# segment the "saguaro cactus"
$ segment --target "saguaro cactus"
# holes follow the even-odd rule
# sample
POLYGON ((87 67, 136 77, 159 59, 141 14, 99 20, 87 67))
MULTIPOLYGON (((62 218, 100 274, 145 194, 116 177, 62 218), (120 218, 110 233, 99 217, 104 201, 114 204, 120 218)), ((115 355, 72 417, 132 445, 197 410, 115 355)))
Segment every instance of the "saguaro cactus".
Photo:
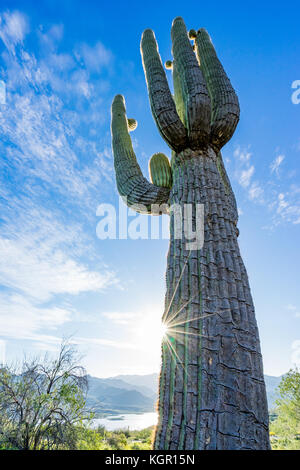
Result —
POLYGON ((143 176, 134 154, 129 133, 133 122, 127 119, 124 99, 120 94, 115 97, 112 106, 112 139, 117 185, 120 195, 139 212, 151 214, 170 212, 170 244, 167 261, 165 310, 162 317, 167 329, 162 345, 162 363, 160 376, 158 409, 159 417, 154 443, 154 449, 269 449, 268 413, 257 324, 246 271, 239 251, 237 223, 238 217, 234 195, 224 167, 220 150, 232 136, 239 119, 239 103, 234 90, 217 56, 209 36, 205 30, 191 31, 189 38, 182 18, 176 18, 171 28, 173 61, 167 63, 167 68, 172 68, 174 87, 174 97, 170 91, 153 31, 147 29, 142 35, 141 50, 152 112, 160 133, 172 150, 171 166, 165 155, 155 154, 150 161, 151 183, 143 176), (204 243, 201 249, 187 249, 187 241, 183 228, 181 240, 176 233, 174 207, 184 208, 184 204, 204 204, 204 243))

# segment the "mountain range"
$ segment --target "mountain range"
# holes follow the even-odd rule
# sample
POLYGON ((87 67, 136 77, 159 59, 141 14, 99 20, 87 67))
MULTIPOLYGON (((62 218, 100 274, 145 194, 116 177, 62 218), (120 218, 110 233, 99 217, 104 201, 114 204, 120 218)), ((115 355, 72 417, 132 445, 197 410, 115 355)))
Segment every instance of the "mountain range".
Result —
MULTIPOLYGON (((107 378, 99 378, 88 375, 88 382, 89 386, 87 400, 87 405, 93 408, 98 417, 103 416, 124 413, 134 413, 153 412, 155 409, 157 398, 158 378, 158 374, 154 373, 146 375, 123 375, 107 378)), ((274 407, 276 398, 276 389, 280 382, 281 377, 277 377, 265 375, 265 379, 269 409, 270 410, 274 407)))

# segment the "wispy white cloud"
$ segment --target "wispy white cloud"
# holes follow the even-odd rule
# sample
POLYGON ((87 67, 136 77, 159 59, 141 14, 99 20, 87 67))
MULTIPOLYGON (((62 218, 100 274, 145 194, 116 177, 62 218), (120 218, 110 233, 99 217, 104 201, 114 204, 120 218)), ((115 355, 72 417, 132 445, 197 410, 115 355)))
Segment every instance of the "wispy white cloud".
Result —
POLYGON ((17 294, 2 293, 0 299, 0 309, 1 313, 0 318, 0 326, 1 336, 4 337, 18 339, 31 339, 43 329, 53 330, 71 320, 72 311, 64 308, 56 307, 44 307, 40 304, 32 302, 21 295, 17 294))
POLYGON ((136 313, 128 312, 103 312, 101 316, 102 316, 112 321, 117 324, 124 325, 128 324, 134 320, 137 316, 137 314, 136 313))
POLYGON ((102 271, 90 269, 88 261, 89 258, 97 258, 93 248, 89 248, 89 237, 84 231, 81 225, 72 219, 68 220, 56 210, 39 209, 34 202, 25 198, 9 198, 8 204, 3 212, 0 242, 0 252, 3 261, 0 266, 0 282, 4 285, 26 295, 42 300, 47 300, 57 294, 66 294, 75 295, 82 292, 97 291, 104 289, 117 281, 114 273, 98 261, 102 267, 102 271))
MULTIPOLYGON (((49 44, 41 58, 36 56, 32 52, 28 52, 22 42, 18 42, 12 54, 10 46, 12 33, 3 35, 7 49, 2 55, 5 67, 4 77, 7 87, 7 106, 0 108, 0 128, 3 138, 1 151, 5 157, 3 165, 15 166, 14 172, 19 171, 25 177, 44 182, 65 196, 76 197, 78 205, 91 205, 95 199, 95 192, 101 187, 100 180, 107 177, 112 170, 112 164, 99 140, 99 124, 106 122, 107 110, 103 109, 104 103, 103 99, 107 90, 107 81, 99 76, 91 81, 89 71, 84 64, 80 65, 75 54, 57 52, 55 44, 61 39, 63 32, 62 26, 55 25, 46 33, 39 33, 43 42, 49 44), (89 126, 88 133, 85 126, 89 126)), ((91 53, 94 52, 103 69, 111 67, 110 54, 106 48, 98 45, 95 50, 83 49, 91 53)), ((5 24, 24 24, 25 20, 20 13, 6 13, 1 17, 5 24)), ((15 37, 23 38, 25 34, 25 25, 20 34, 15 37)), ((12 26, 7 27, 11 32, 12 26)))
POLYGON ((300 309, 298 309, 295 305, 291 304, 288 304, 286 308, 287 308, 287 310, 291 311, 295 317, 300 318, 300 309))
MULTIPOLYGON (((3 25, 2 37, 7 48, 1 56, 4 64, 3 77, 7 86, 7 106, 0 106, 0 129, 2 137, 0 147, 2 158, 0 163, 2 180, 0 186, 3 214, 11 204, 12 199, 26 200, 30 206, 34 202, 38 211, 45 203, 55 205, 60 199, 56 209, 68 210, 70 206, 76 206, 74 213, 81 211, 81 218, 94 217, 100 194, 105 187, 105 181, 111 185, 112 173, 112 157, 106 150, 107 145, 99 140, 99 126, 106 121, 106 112, 103 108, 104 102, 105 88, 98 86, 102 80, 99 75, 94 89, 95 80, 90 80, 88 69, 79 65, 74 53, 57 52, 57 46, 63 35, 63 25, 54 25, 46 32, 40 30, 38 34, 45 47, 44 52, 39 56, 26 49, 26 44, 21 41, 29 30, 25 16, 18 12, 7 12, 0 17, 3 25), (12 42, 15 48, 13 54, 9 46, 12 42), (88 96, 91 100, 85 101, 88 96)), ((24 206, 24 211, 28 212, 30 208, 24 206)))
POLYGON ((47 51, 51 52, 56 49, 58 43, 62 40, 64 33, 64 25, 62 24, 54 24, 50 26, 50 27, 46 32, 41 24, 38 32, 38 36, 40 41, 41 46, 47 51))
POLYGON ((86 337, 77 337, 76 335, 72 341, 77 344, 79 345, 98 346, 102 346, 111 347, 119 349, 136 349, 135 345, 129 342, 119 341, 107 339, 100 338, 86 337))
POLYGON ((0 365, 3 364, 5 364, 6 360, 6 341, 0 339, 0 365))
POLYGON ((78 46, 76 52, 76 56, 78 60, 83 62, 86 67, 91 71, 100 72, 103 67, 109 67, 112 65, 113 57, 111 51, 104 46, 99 40, 93 47, 85 43, 78 46))
POLYGON ((241 147, 237 147, 234 152, 234 154, 236 165, 235 176, 240 186, 244 188, 247 192, 248 196, 250 200, 262 203, 264 202, 263 195, 264 197, 264 189, 258 181, 253 181, 253 176, 255 172, 255 167, 252 161, 252 153, 247 149, 242 149, 241 147))
POLYGON ((0 37, 8 49, 14 52, 14 46, 18 43, 22 42, 26 35, 29 31, 29 25, 27 17, 22 13, 18 11, 14 11, 12 12, 4 12, 0 17, 0 37))
POLYGON ((2 238, 0 241, 0 254, 2 261, 0 271, 0 281, 3 285, 22 292, 27 295, 44 301, 49 300, 54 294, 77 294, 83 292, 100 290, 107 286, 113 279, 113 275, 108 272, 102 274, 88 269, 87 267, 68 256, 61 250, 55 250, 50 254, 46 245, 39 248, 36 244, 34 249, 23 240, 11 240, 2 238))
POLYGON ((243 149, 239 146, 237 146, 234 152, 234 157, 235 157, 241 161, 244 162, 249 162, 251 158, 252 154, 249 150, 247 147, 247 149, 243 149))
POLYGON ((264 202, 263 196, 264 194, 264 190, 257 181, 256 181, 251 184, 251 185, 248 192, 249 198, 254 201, 258 201, 262 203, 264 202))
POLYGON ((250 185, 250 181, 254 173, 254 167, 253 165, 248 168, 249 169, 243 170, 241 172, 239 178, 239 184, 243 187, 245 188, 249 186, 250 185))
POLYGON ((283 155, 278 155, 273 161, 270 166, 271 173, 273 173, 275 172, 278 176, 279 172, 279 168, 281 164, 285 158, 285 156, 283 155))
MULTIPOLYGON (((40 352, 45 350, 48 356, 48 353, 58 353, 60 349, 61 339, 59 341, 59 338, 55 338, 55 342, 52 338, 51 341, 46 342, 43 342, 43 336, 39 339, 38 335, 35 335, 37 336, 32 337, 36 339, 31 339, 31 344, 32 348, 40 352)), ((47 341, 48 338, 46 336, 45 341, 47 341)))
POLYGON ((294 367, 295 366, 300 366, 300 340, 294 340, 292 344, 292 350, 291 361, 294 367))
POLYGON ((270 171, 271 175, 263 182, 256 177, 254 180, 255 169, 254 158, 248 147, 244 149, 238 146, 234 152, 234 166, 235 164, 234 177, 245 191, 250 201, 264 205, 271 212, 270 223, 264 228, 273 228, 281 223, 290 223, 296 225, 300 223, 300 186, 291 182, 291 178, 296 177, 296 172, 289 169, 285 179, 280 180, 278 178, 282 163, 286 157, 280 153, 270 164, 270 171), (290 182, 287 188, 286 181, 290 182))
POLYGON ((291 223, 296 225, 300 224, 300 202, 299 198, 295 199, 292 192, 280 193, 279 192, 276 207, 276 213, 280 218, 280 219, 291 223))
MULTIPOLYGON (((12 294, 7 292, 1 294, 0 299, 0 335, 2 339, 0 341, 0 363, 1 361, 1 354, 4 356, 6 340, 30 341, 35 349, 49 351, 57 351, 62 339, 60 332, 62 327, 69 325, 77 314, 70 306, 66 307, 46 306, 37 299, 29 299, 19 294, 12 294)), ((136 343, 112 338, 87 336, 87 337, 72 335, 68 341, 82 347, 96 347, 98 346, 110 348, 125 349, 137 349, 136 343)), ((122 321, 118 322, 118 312, 112 312, 105 316, 111 320, 123 325, 122 321)), ((131 314, 122 313, 124 318, 131 319, 131 314)))
MULTIPOLYGON (((76 312, 67 308, 53 307, 45 307, 41 304, 36 304, 20 295, 11 295, 7 294, 0 297, 0 325, 1 337, 6 339, 0 339, 0 363, 5 361, 5 353, 6 343, 8 340, 29 341, 35 349, 43 351, 53 352, 57 351, 62 340, 62 336, 58 334, 58 330, 68 324, 70 325, 76 312), (44 333, 44 331, 54 332, 52 334, 44 333)), ((128 342, 121 340, 88 336, 84 337, 73 335, 69 337, 69 342, 75 344, 81 347, 103 347, 121 349, 135 349, 138 347, 132 342, 128 342)))
MULTIPOLYGON (((42 304, 34 303, 20 295, 13 295, 7 294, 0 297, 0 329, 2 338, 17 340, 26 340, 34 343, 35 349, 39 349, 49 351, 56 351, 62 339, 57 333, 58 328, 71 323, 73 316, 75 312, 67 308, 53 307, 44 307, 42 304), (44 334, 45 330, 54 334, 44 334)), ((136 347, 131 343, 98 337, 89 337, 71 336, 69 341, 80 346, 100 346, 111 347, 121 349, 132 349, 136 347)), ((2 339, 0 342, 0 355, 1 353, 1 346, 4 351, 6 341, 2 339)))
POLYGON ((112 159, 105 140, 99 139, 99 129, 106 118, 109 105, 106 100, 107 82, 101 74, 111 68, 112 53, 99 43, 93 48, 78 46, 82 54, 80 61, 75 51, 64 51, 61 43, 64 33, 63 25, 52 25, 46 32, 41 25, 38 31, 30 27, 27 17, 20 12, 6 12, 0 16, 0 38, 6 47, 1 56, 3 65, 2 74, 7 90, 6 105, 0 105, 1 154, 0 171, 0 198, 1 220, 0 255, 2 259, 0 270, 0 281, 3 286, 0 295, 0 335, 9 338, 26 339, 40 344, 56 346, 58 330, 71 322, 78 313, 72 306, 74 297, 82 293, 102 291, 117 281, 115 275, 103 262, 94 245, 96 220, 95 225, 90 228, 90 220, 94 220, 101 190, 107 184, 111 185, 112 176, 112 159), (26 49, 28 35, 39 48, 34 51, 26 49), (92 62, 93 51, 100 67, 92 62), (68 297, 68 308, 62 302, 68 297))

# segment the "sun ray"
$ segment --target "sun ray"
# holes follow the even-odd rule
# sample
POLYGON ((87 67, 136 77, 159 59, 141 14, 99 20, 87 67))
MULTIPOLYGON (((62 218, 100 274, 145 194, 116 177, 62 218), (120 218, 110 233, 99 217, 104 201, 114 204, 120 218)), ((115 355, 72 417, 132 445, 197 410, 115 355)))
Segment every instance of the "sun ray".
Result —
POLYGON ((198 320, 199 319, 203 319, 215 315, 219 313, 217 312, 214 313, 205 315, 202 315, 192 318, 182 321, 174 323, 172 323, 168 324, 168 328, 173 328, 175 325, 175 327, 181 325, 194 321, 198 320))
MULTIPOLYGON (((202 333, 194 333, 182 330, 177 330, 172 329, 171 331, 178 334, 185 335, 189 335, 199 337, 205 338, 209 339, 209 336, 201 334, 202 333)), ((174 336, 176 336, 175 334, 174 336)))
POLYGON ((180 309, 173 313, 173 314, 169 319, 168 318, 166 323, 168 324, 172 324, 172 322, 176 317, 184 308, 188 306, 188 305, 196 296, 196 295, 194 296, 190 299, 183 305, 180 308, 180 309))
MULTIPOLYGON (((168 328, 165 338, 167 342, 167 345, 170 351, 171 355, 174 355, 174 358, 175 356, 182 367, 184 372, 187 376, 189 378, 190 378, 190 374, 189 374, 187 369, 177 353, 175 348, 168 336, 173 334, 173 330, 168 328)), ((174 331, 175 335, 174 336, 176 339, 176 331, 174 331)))
POLYGON ((172 296, 170 300, 169 306, 168 306, 167 310, 163 316, 163 320, 166 318, 169 312, 175 296, 180 283, 187 263, 189 259, 191 253, 191 249, 189 252, 189 254, 185 262, 178 280, 174 291, 172 296))
POLYGON ((171 355, 175 354, 174 355, 175 358, 176 356, 176 358, 181 365, 185 373, 188 375, 188 373, 182 361, 178 355, 174 347, 168 337, 166 335, 167 345, 169 348, 171 355))

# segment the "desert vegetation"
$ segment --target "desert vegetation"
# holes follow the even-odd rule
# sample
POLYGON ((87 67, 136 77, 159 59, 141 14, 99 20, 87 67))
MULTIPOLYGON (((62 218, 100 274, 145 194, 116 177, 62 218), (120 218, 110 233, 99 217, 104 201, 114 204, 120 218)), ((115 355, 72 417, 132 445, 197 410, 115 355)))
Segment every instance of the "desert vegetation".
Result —
MULTIPOLYGON (((0 450, 9 450, 148 450, 152 449, 155 430, 153 426, 140 430, 121 429, 109 432, 104 426, 93 427, 94 411, 86 406, 87 380, 86 372, 80 364, 80 356, 73 345, 66 341, 61 344, 60 350, 55 358, 46 356, 29 360, 25 358, 20 365, 2 365, 0 372, 0 450)), ((278 398, 271 416, 271 442, 273 450, 300 450, 300 373, 298 369, 289 371, 282 379, 278 388, 278 398)))
POLYGON ((277 450, 300 450, 300 371, 296 368, 290 370, 282 379, 278 388, 279 395, 274 412, 275 415, 271 422, 270 431, 272 449, 277 450))

